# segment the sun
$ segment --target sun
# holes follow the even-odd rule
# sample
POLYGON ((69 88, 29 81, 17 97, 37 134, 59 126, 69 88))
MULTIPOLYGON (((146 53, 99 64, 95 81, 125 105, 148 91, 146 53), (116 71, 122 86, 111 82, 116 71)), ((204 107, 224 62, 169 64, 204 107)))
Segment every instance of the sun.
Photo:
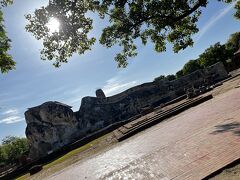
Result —
POLYGON ((48 29, 49 27, 50 33, 58 32, 59 31, 60 23, 56 18, 50 18, 49 22, 47 24, 48 29))

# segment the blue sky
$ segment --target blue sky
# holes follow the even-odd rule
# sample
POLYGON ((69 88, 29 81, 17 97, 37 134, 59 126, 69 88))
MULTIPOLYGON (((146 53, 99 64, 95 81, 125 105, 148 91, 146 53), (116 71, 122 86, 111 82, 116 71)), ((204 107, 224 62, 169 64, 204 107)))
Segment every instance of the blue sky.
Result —
MULTIPOLYGON (((12 41, 12 48, 10 53, 17 62, 16 70, 10 72, 4 75, 0 74, 0 139, 8 135, 24 136, 26 124, 24 117, 24 112, 30 107, 36 106, 46 101, 59 101, 72 106, 74 111, 79 109, 82 97, 87 96, 94 96, 96 88, 102 88, 108 96, 115 94, 138 84, 151 81, 157 76, 162 75, 172 74, 181 69, 186 62, 191 59, 195 59, 209 46, 217 42, 225 43, 229 35, 240 30, 240 23, 233 16, 234 11, 231 5, 227 5, 216 1, 211 1, 203 13, 198 23, 199 33, 194 36, 195 42, 194 46, 186 49, 177 54, 173 53, 169 44, 166 52, 160 54, 155 52, 151 44, 144 46, 138 43, 138 56, 130 60, 129 66, 125 69, 118 69, 114 59, 115 54, 119 51, 118 47, 107 49, 96 43, 92 51, 80 56, 75 54, 68 62, 57 69, 53 67, 51 62, 40 60, 40 56, 41 42, 34 39, 31 34, 25 32, 26 21, 24 15, 43 5, 48 1, 30 0, 15 1, 13 5, 4 10, 5 16, 5 23, 9 36, 12 41)), ((104 23, 100 21, 95 21, 94 26, 93 35, 99 36, 104 23)))

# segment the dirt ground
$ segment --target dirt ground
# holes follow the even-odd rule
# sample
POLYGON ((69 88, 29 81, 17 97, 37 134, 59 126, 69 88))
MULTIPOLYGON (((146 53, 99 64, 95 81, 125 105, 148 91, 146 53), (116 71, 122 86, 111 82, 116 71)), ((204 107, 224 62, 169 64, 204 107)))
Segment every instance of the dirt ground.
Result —
MULTIPOLYGON (((80 151, 78 153, 68 157, 68 158, 64 159, 64 161, 60 161, 56 163, 54 163, 50 166, 46 165, 44 169, 40 172, 32 176, 26 175, 21 177, 20 179, 43 179, 55 173, 60 171, 66 167, 79 161, 84 161, 89 158, 92 157, 96 156, 98 154, 108 150, 112 148, 117 142, 114 138, 112 133, 110 133, 90 143, 87 147, 80 151)), ((240 76, 238 76, 226 82, 224 82, 222 86, 217 87, 209 93, 213 94, 213 96, 217 96, 218 95, 226 92, 234 88, 239 88, 240 82, 240 76)), ((231 168, 227 169, 226 169, 221 173, 213 178, 212 179, 216 180, 220 180, 225 179, 230 180, 240 179, 240 164, 239 164, 231 168)))
POLYGON ((240 164, 235 165, 234 167, 228 168, 224 170, 219 174, 212 178, 209 179, 214 180, 239 180, 240 178, 240 164))

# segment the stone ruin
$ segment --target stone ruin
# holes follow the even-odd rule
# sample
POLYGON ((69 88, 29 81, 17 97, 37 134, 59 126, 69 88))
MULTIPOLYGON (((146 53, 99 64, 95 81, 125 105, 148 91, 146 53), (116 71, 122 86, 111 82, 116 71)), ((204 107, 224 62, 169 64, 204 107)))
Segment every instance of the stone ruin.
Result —
POLYGON ((105 94, 102 89, 97 89, 96 92, 96 97, 99 98, 106 98, 105 94))
POLYGON ((116 95, 107 98, 101 89, 96 90, 96 97, 83 97, 79 111, 73 112, 70 106, 57 102, 50 101, 29 109, 25 113, 25 117, 27 124, 26 135, 30 143, 30 158, 34 159, 46 156, 46 155, 51 153, 66 145, 102 129, 112 124, 124 121, 136 115, 140 114, 142 109, 150 106, 155 107, 172 100, 184 94, 186 89, 193 86, 198 87, 204 84, 212 84, 220 81, 229 76, 221 62, 202 70, 196 71, 188 75, 172 81, 163 80, 141 84, 116 95))

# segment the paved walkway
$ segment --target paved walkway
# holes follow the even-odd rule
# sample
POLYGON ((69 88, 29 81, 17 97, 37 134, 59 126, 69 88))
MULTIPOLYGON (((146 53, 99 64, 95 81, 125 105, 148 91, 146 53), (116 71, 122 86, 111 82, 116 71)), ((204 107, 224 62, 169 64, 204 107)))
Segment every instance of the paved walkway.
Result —
POLYGON ((96 156, 71 166, 56 174, 50 177, 50 179, 117 179, 160 179, 164 180, 175 179, 201 179, 211 173, 240 157, 240 88, 226 92, 196 107, 190 109, 176 116, 134 136, 118 144, 109 150, 96 156))

